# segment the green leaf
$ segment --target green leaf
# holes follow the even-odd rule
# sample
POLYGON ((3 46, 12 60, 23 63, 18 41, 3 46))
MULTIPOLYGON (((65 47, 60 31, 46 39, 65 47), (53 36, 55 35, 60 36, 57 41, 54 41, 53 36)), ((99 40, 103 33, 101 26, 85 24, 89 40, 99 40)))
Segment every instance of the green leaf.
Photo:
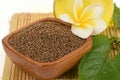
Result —
POLYGON ((79 65, 78 72, 78 76, 80 80, 120 80, 120 75, 119 77, 120 71, 120 55, 119 55, 113 60, 110 59, 109 56, 108 57, 110 51, 112 40, 110 39, 106 36, 100 35, 101 36, 97 36, 93 38, 93 45, 92 50, 85 55, 82 59, 79 65))
POLYGON ((120 8, 117 7, 115 3, 114 8, 113 21, 116 28, 120 28, 120 8))
MULTIPOLYGON (((114 66, 115 65, 119 72, 120 74, 120 52, 115 58, 113 61, 114 66)), ((118 79, 120 80, 120 78, 118 79)))

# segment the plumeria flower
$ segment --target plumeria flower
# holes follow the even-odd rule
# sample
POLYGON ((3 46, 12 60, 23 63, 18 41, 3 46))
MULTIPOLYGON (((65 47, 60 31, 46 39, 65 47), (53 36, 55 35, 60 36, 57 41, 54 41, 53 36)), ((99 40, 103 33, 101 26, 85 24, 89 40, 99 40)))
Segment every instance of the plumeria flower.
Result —
POLYGON ((84 5, 83 0, 75 0, 74 3, 73 9, 72 12, 73 15, 72 15, 69 13, 64 13, 60 15, 60 19, 61 19, 72 24, 71 30, 72 32, 73 33, 78 36, 82 38, 86 38, 90 36, 91 35, 95 35, 100 33, 105 30, 107 26, 105 22, 104 23, 104 19, 103 21, 101 17, 102 15, 104 10, 104 6, 99 4, 91 4, 86 7, 84 5))

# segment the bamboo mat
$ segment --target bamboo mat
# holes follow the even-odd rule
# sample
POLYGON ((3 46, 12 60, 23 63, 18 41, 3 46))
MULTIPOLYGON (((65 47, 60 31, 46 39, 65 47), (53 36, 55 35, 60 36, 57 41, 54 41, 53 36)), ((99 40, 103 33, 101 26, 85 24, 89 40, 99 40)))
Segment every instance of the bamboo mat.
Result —
MULTIPOLYGON (((53 17, 53 14, 51 13, 43 14, 45 13, 16 13, 18 14, 14 14, 12 17, 10 24, 10 32, 11 32, 30 23, 43 18, 49 17, 53 17)), ((30 73, 27 73, 18 67, 13 63, 12 63, 10 59, 6 56, 5 64, 4 69, 3 76, 3 80, 37 80, 32 76, 28 74, 30 73)), ((67 72, 63 74, 63 75, 56 79, 57 80, 78 80, 77 73, 77 66, 74 67, 74 68, 67 72)), ((113 36, 117 37, 120 36, 120 30, 116 30, 112 28, 110 28, 108 29, 101 34, 105 34, 109 36, 109 37, 113 36)), ((117 50, 113 50, 115 49, 111 50, 111 52, 110 57, 113 58, 115 54, 116 55, 117 54, 117 50)), ((120 48, 120 46, 116 46, 116 45, 114 46, 120 48)), ((109 26, 113 26, 112 24, 109 26)))

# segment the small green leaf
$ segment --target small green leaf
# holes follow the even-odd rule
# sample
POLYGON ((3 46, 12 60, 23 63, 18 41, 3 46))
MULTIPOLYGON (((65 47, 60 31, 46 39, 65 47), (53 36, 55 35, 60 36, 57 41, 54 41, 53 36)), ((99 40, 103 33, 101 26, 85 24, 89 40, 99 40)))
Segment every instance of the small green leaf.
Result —
POLYGON ((120 71, 120 55, 119 55, 113 60, 110 59, 109 56, 108 57, 110 51, 112 40, 110 39, 106 36, 99 35, 99 36, 94 37, 93 40, 93 45, 92 50, 83 57, 79 65, 78 74, 79 79, 82 80, 120 80, 120 75, 119 77, 120 71))
POLYGON ((113 21, 116 28, 120 28, 120 8, 117 7, 115 3, 114 8, 113 21))

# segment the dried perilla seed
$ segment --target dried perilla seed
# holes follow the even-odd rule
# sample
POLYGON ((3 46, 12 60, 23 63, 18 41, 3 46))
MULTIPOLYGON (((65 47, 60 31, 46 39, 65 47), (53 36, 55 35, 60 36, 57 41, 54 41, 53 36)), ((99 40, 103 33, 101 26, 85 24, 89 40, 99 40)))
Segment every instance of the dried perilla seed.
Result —
POLYGON ((70 29, 70 26, 67 26, 58 22, 47 21, 45 22, 37 23, 26 28, 20 31, 16 34, 13 35, 8 41, 9 45, 16 49, 17 51, 30 58, 36 61, 43 62, 51 62, 61 58, 62 57, 66 55, 72 51, 78 48, 85 43, 86 40, 84 39, 82 39, 78 37, 73 34, 72 33, 70 29))

